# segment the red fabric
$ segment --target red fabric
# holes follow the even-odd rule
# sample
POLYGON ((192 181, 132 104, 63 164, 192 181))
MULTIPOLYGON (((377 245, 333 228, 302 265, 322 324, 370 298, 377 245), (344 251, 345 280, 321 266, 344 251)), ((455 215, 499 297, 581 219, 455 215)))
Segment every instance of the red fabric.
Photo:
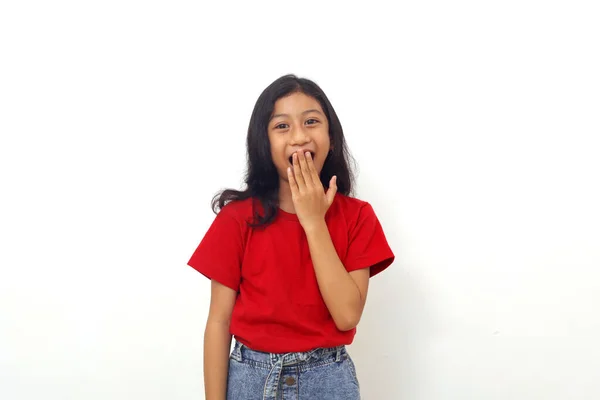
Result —
MULTIPOLYGON (((265 229, 253 230, 246 225, 252 214, 252 199, 229 203, 220 211, 187 264, 210 279, 214 279, 238 292, 230 324, 230 332, 242 343, 255 350, 276 353, 308 351, 320 347, 330 347, 352 343, 356 330, 344 331, 338 330, 320 294, 305 234, 296 215, 279 210, 275 221, 265 229)), ((338 193, 325 218, 335 248, 340 259, 348 271, 371 267, 371 276, 378 274, 390 265, 395 257, 388 244, 380 223, 370 204, 338 193)), ((262 212, 259 201, 255 201, 255 206, 262 212)))

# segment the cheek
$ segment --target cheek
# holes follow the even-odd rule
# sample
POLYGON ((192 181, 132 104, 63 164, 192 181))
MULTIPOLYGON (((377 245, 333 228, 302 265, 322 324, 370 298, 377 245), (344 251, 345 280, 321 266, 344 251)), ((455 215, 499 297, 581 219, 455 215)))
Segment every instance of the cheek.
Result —
POLYGON ((284 151, 279 143, 271 137, 269 135, 270 147, 270 152, 273 160, 276 164, 280 163, 280 159, 282 158, 282 154, 284 154, 284 151))
POLYGON ((331 147, 330 144, 331 144, 331 140, 328 135, 326 135, 322 138, 321 139, 319 144, 319 148, 323 150, 323 153, 327 154, 331 147))
POLYGON ((322 143, 320 144, 324 145, 327 145, 330 141, 332 139, 330 139, 328 126, 323 126, 319 133, 319 138, 322 143))

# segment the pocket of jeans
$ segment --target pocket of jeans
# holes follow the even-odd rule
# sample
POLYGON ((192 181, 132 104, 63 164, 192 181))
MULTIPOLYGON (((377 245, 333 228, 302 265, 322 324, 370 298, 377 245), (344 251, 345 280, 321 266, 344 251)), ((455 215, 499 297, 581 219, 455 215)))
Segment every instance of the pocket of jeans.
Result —
POLYGON ((352 376, 354 383, 358 386, 360 386, 359 383, 358 379, 355 365, 352 359, 348 354, 345 362, 352 376))

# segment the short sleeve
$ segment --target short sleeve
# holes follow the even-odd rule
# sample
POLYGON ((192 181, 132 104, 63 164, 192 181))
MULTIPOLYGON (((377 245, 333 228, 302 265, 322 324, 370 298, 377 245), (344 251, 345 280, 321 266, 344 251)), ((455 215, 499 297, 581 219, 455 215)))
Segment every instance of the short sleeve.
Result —
POLYGON ((227 213, 224 207, 217 215, 203 238, 191 257, 187 264, 198 271, 209 279, 213 279, 222 284, 236 291, 239 290, 241 275, 241 267, 244 247, 243 234, 240 223, 235 217, 227 213))
POLYGON ((371 267, 370 272, 371 277, 386 269, 394 261, 395 257, 388 243, 380 223, 372 207, 369 203, 365 203, 360 209, 357 221, 350 234, 348 250, 344 264, 348 272, 365 268, 371 267))

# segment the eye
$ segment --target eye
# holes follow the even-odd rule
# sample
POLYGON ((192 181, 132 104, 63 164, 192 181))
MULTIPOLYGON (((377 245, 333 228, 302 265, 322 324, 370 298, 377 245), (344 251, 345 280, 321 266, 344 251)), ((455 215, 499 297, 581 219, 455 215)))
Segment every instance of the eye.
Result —
POLYGON ((287 128, 287 124, 283 123, 277 125, 273 128, 276 129, 285 129, 286 126, 287 128))
POLYGON ((313 121, 315 122, 311 124, 314 124, 319 122, 319 121, 315 119, 311 119, 313 118, 309 119, 306 121, 308 123, 309 121, 313 121))

